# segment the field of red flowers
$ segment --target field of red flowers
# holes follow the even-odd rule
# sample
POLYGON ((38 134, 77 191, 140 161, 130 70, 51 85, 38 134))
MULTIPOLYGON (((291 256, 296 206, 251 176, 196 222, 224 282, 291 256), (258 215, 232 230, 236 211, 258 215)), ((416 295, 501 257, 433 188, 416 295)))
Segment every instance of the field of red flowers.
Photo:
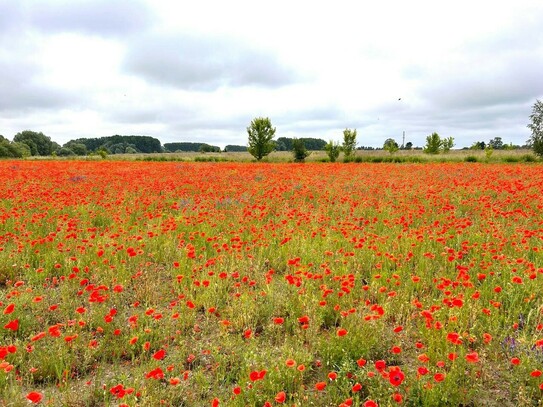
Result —
POLYGON ((439 164, 289 164, 0 161, 0 405, 135 406, 376 406, 401 405, 416 406, 541 405, 543 393, 543 168, 539 165, 439 164))

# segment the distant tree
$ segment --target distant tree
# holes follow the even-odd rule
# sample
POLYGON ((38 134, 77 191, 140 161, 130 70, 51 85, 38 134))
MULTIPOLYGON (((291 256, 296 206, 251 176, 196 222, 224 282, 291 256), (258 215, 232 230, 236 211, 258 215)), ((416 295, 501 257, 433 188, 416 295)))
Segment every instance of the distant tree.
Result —
POLYGON ((273 127, 269 118, 258 117, 258 118, 253 119, 249 127, 247 127, 248 137, 248 152, 252 155, 259 161, 273 151, 275 144, 273 141, 276 129, 273 127))
POLYGON ((65 156, 63 157, 69 156, 73 156, 77 155, 74 152, 74 151, 67 147, 62 147, 58 150, 57 155, 60 156, 65 156))
MULTIPOLYGON (((69 149, 75 154, 79 156, 83 156, 87 155, 88 151, 86 145, 82 143, 77 143, 72 141, 67 143, 63 145, 64 148, 68 148, 69 149)), ((54 150, 56 151, 61 150, 58 148, 54 150)))
POLYGON ((450 137, 442 139, 442 146, 441 146, 444 153, 448 153, 454 146, 454 139, 453 137, 450 137))
POLYGON ((199 152, 205 153, 212 152, 220 152, 220 147, 207 144, 206 145, 205 143, 201 145, 199 149, 199 152))
POLYGON ((36 132, 28 130, 15 134, 13 141, 26 144, 30 149, 32 156, 48 156, 52 154, 53 150, 53 143, 50 138, 46 136, 40 132, 36 132))
POLYGON ((470 149, 475 150, 484 150, 486 147, 486 145, 484 141, 476 141, 478 142, 474 142, 471 146, 470 149))
POLYGON ((288 139, 288 140, 284 137, 279 137, 275 143, 275 149, 278 151, 289 151, 289 145, 291 150, 292 147, 291 140, 292 139, 288 139), (288 145, 287 143, 288 141, 288 145))
POLYGON ((197 152, 201 149, 199 148, 205 143, 191 142, 175 142, 171 143, 165 143, 164 145, 164 149, 168 152, 175 152, 179 151, 186 152, 197 152))
POLYGON ((11 158, 22 158, 30 156, 30 149, 27 145, 22 143, 12 142, 0 135, 0 157, 11 158))
POLYGON ((311 151, 321 151, 325 149, 326 144, 327 144, 325 140, 320 139, 316 138, 300 138, 304 143, 307 149, 311 151))
POLYGON ((411 142, 407 142, 405 145, 404 149, 407 150, 411 150, 413 147, 413 143, 411 142))
POLYGON ((500 150, 504 148, 504 144, 501 137, 495 137, 489 141, 488 145, 495 150, 500 150))
POLYGON ((306 157, 307 158, 310 154, 310 153, 307 149, 303 140, 304 139, 300 139, 294 138, 292 143, 293 147, 292 151, 296 162, 304 162, 306 157))
POLYGON ((511 151, 520 148, 520 146, 516 145, 515 145, 511 142, 508 144, 504 144, 503 149, 506 150, 511 151))
POLYGON ((344 155, 345 161, 349 161, 354 154, 356 148, 357 140, 356 142, 357 134, 356 128, 355 130, 348 129, 343 130, 343 143, 342 148, 344 155))
POLYGON ((485 148, 485 157, 487 162, 489 161, 494 151, 494 149, 489 145, 488 144, 485 148))
POLYGON ((104 149, 112 154, 119 153, 125 153, 127 147, 130 147, 141 153, 159 153, 164 151, 159 140, 155 138, 147 136, 139 136, 135 135, 127 136, 115 135, 110 137, 90 138, 82 138, 69 141, 67 144, 71 144, 76 143, 85 145, 88 152, 97 152, 104 149))
POLYGON ((331 140, 326 144, 325 148, 326 154, 327 152, 328 157, 331 162, 336 162, 336 161, 339 156, 341 151, 341 147, 339 143, 340 142, 334 142, 331 140))
POLYGON ((399 150, 399 146, 397 142, 393 139, 392 138, 388 138, 384 143, 383 145, 383 149, 391 154, 392 154, 399 150))
MULTIPOLYGON (((324 150, 326 145, 326 141, 321 139, 315 138, 311 138, 298 138, 303 141, 306 148, 311 151, 319 151, 324 150)), ((276 141, 276 145, 275 149, 278 151, 292 151, 293 147, 293 138, 285 137, 279 137, 276 141)))
POLYGON ((226 145, 224 149, 225 152, 243 152, 247 151, 247 147, 246 146, 236 145, 226 145))
POLYGON ((532 113, 530 116, 530 122, 527 126, 531 131, 531 136, 527 143, 533 150, 536 155, 543 157, 543 101, 537 100, 533 106, 532 113))
POLYGON ((440 150, 442 146, 442 141, 438 133, 434 132, 426 138, 426 144, 423 150, 424 153, 431 154, 439 154, 440 150))

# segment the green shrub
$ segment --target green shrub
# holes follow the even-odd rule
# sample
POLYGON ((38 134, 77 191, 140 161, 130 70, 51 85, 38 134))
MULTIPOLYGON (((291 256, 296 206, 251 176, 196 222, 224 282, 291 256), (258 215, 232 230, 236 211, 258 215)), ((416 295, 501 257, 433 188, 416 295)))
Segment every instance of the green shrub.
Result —
POLYGON ((478 162, 478 160, 476 156, 470 155, 466 157, 465 157, 464 161, 467 162, 478 162))
POLYGON ((306 157, 307 158, 310 154, 310 152, 308 152, 302 139, 294 138, 292 142, 293 147, 292 151, 294 156, 294 161, 297 162, 304 162, 306 157))
POLYGON ((521 161, 526 162, 534 162, 536 161, 536 157, 534 155, 530 154, 525 154, 521 156, 521 161))
POLYGON ((506 156, 502 158, 503 161, 509 163, 516 163, 520 161, 520 159, 519 157, 511 156, 506 156))

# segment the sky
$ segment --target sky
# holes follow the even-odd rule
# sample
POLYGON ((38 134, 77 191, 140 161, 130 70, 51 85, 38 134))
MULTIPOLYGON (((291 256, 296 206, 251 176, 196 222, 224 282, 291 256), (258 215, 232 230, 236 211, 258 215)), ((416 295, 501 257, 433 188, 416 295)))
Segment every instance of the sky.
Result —
POLYGON ((531 134, 527 126, 533 103, 543 97, 543 3, 539 0, 496 1, 476 0, 438 1, 404 0, 272 1, 101 0, 0 0, 0 134, 10 139, 21 130, 40 131, 61 145, 73 139, 119 135, 145 135, 158 138, 162 143, 186 141, 203 142, 223 147, 228 144, 247 145, 247 127, 254 117, 269 117, 276 130, 276 137, 312 137, 341 142, 344 128, 357 129, 358 146, 381 147, 387 138, 403 141, 422 147, 428 135, 436 131, 443 137, 454 137, 457 149, 500 136, 505 143, 524 144, 531 134))

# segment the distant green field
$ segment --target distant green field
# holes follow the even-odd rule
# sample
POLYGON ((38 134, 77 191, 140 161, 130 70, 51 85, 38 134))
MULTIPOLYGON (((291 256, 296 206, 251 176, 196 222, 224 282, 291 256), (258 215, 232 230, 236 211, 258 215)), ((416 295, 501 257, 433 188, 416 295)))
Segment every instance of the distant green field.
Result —
MULTIPOLYGON (((479 162, 514 162, 533 161, 537 159, 531 150, 523 149, 515 150, 494 150, 488 159, 484 150, 452 150, 448 153, 433 155, 424 153, 420 150, 401 150, 391 154, 383 150, 357 150, 354 160, 360 162, 382 161, 387 162, 457 162, 466 161, 468 157, 474 157, 479 162)), ((185 152, 183 153, 145 154, 128 154, 111 156, 108 158, 135 160, 161 160, 206 161, 250 162, 255 159, 247 152, 235 152, 207 153, 185 152)), ((293 152, 281 151, 272 153, 263 159, 264 162, 294 162, 293 152)), ((305 162, 313 162, 328 161, 326 151, 313 151, 305 162)), ((343 155, 339 156, 338 162, 343 162, 343 155)))

